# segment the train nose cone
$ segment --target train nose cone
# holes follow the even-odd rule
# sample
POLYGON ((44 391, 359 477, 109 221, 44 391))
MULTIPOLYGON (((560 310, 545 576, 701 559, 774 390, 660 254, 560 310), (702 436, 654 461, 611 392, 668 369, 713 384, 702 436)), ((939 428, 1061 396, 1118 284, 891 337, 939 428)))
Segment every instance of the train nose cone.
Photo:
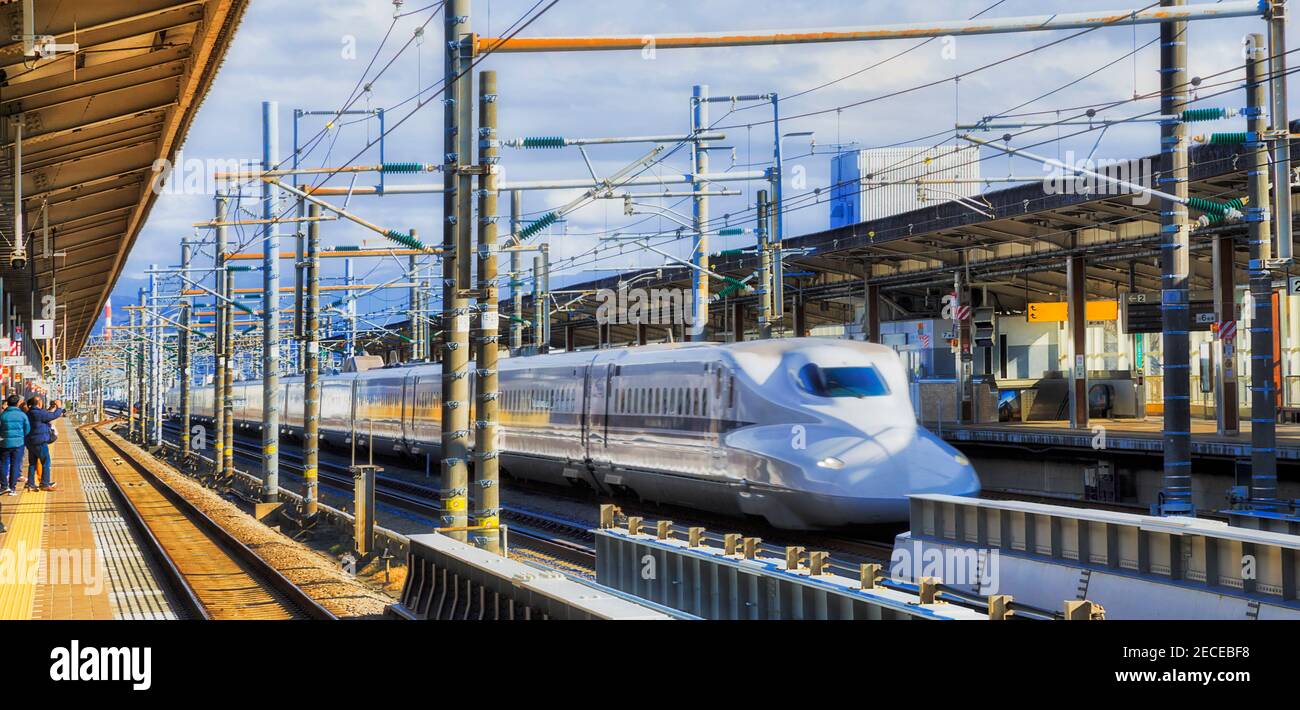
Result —
POLYGON ((981 490, 977 473, 967 458, 930 432, 922 429, 918 431, 916 440, 908 449, 903 461, 904 473, 908 481, 909 493, 933 493, 964 496, 977 496, 981 490))

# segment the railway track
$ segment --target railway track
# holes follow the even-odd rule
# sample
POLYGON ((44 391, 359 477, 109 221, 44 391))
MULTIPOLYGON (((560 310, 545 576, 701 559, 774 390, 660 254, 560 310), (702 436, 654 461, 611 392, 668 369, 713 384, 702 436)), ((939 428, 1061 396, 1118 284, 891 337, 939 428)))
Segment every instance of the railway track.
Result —
MULTIPOLYGON (((807 551, 823 551, 840 555, 829 562, 829 567, 838 574, 852 578, 859 574, 858 564, 867 562, 880 563, 888 570, 894 541, 849 536, 840 533, 777 531, 750 521, 661 506, 647 506, 634 502, 618 501, 624 514, 641 516, 648 521, 668 519, 676 521, 670 527, 673 537, 686 538, 690 526, 701 525, 709 527, 704 536, 711 546, 722 547, 724 531, 765 539, 758 546, 767 556, 780 558, 788 545, 803 547, 807 551)), ((523 537, 528 545, 550 556, 594 569, 594 537, 587 523, 516 508, 504 508, 502 517, 511 523, 511 540, 523 537)), ((379 500, 400 509, 435 518, 441 513, 436 489, 407 480, 380 475, 376 483, 379 500)), ((348 496, 352 491, 352 479, 345 466, 322 456, 318 467, 321 484, 348 496)), ((987 604, 984 598, 944 585, 940 597, 947 601, 981 609, 987 604)), ((260 463, 260 445, 235 437, 235 455, 255 465, 260 463)), ((301 454, 281 448, 282 473, 301 479, 301 454)), ((1018 618, 1056 618, 1056 612, 1017 605, 1018 618)), ((179 428, 169 422, 164 425, 164 435, 179 438, 179 428)), ((895 583, 898 589, 916 591, 906 583, 895 583)))
POLYGON ((193 618, 219 620, 333 619, 337 618, 273 567, 194 506, 133 455, 118 436, 95 427, 83 427, 77 430, 128 516, 137 527, 176 592, 174 596, 193 618))
MULTIPOLYGON (((502 510, 502 520, 507 523, 511 548, 533 551, 588 570, 595 569, 594 537, 585 523, 507 506, 502 510)), ((381 475, 376 479, 376 498, 379 503, 435 520, 441 515, 437 489, 381 475)), ((322 486, 331 488, 343 495, 351 496, 353 488, 353 478, 347 467, 322 456, 318 462, 318 478, 322 486)), ((283 447, 280 451, 281 474, 302 480, 303 460, 300 453, 283 447)), ((260 446, 242 439, 237 434, 234 440, 234 454, 248 464, 260 466, 261 458, 260 446)), ((169 422, 164 427, 164 434, 179 438, 179 429, 169 422)))
MULTIPOLYGON (((785 544, 801 546, 809 550, 825 551, 850 556, 850 562, 889 562, 894 541, 855 538, 827 533, 779 531, 741 519, 725 518, 695 511, 617 501, 618 505, 629 515, 639 515, 648 520, 677 519, 688 521, 672 526, 677 536, 685 538, 690 525, 703 525, 709 528, 704 539, 722 547, 723 532, 735 532, 769 540, 778 539, 784 544, 764 543, 760 546, 770 554, 783 555, 785 544)), ((513 506, 503 506, 502 519, 509 524, 511 538, 522 537, 525 543, 548 555, 594 569, 594 536, 590 531, 590 524, 513 506)), ((379 501, 403 510, 436 519, 441 513, 437 489, 411 481, 379 474, 376 483, 376 494, 379 501)), ((345 467, 322 456, 319 461, 318 472, 320 482, 348 495, 352 489, 352 477, 345 467)), ((237 432, 235 438, 235 455, 255 465, 261 462, 260 445, 241 438, 237 432)), ((280 453, 282 472, 301 478, 302 456, 296 451, 282 446, 280 453)), ((179 438, 179 428, 167 421, 163 431, 179 438)), ((850 572, 849 566, 832 564, 850 572)), ((581 494, 568 494, 575 499, 581 494)))
MULTIPOLYGON (((834 533, 778 531, 743 519, 725 518, 695 511, 619 500, 615 502, 629 515, 639 515, 647 520, 668 519, 684 521, 673 525, 674 536, 685 538, 689 527, 700 524, 709 528, 704 539, 721 548, 724 532, 734 532, 766 540, 759 546, 771 555, 782 555, 786 545, 801 546, 810 551, 824 551, 843 556, 831 565, 843 572, 856 574, 855 564, 862 562, 889 563, 893 548, 893 540, 857 538, 834 533)), ((525 547, 587 569, 594 569, 595 553, 591 524, 513 506, 502 506, 502 520, 507 523, 515 547, 525 547)), ((435 519, 441 514, 438 489, 412 481, 379 474, 376 483, 377 500, 404 511, 435 519)), ((322 455, 319 461, 318 474, 321 484, 346 495, 351 495, 353 480, 346 467, 322 455)), ((260 445, 242 438, 237 431, 235 438, 235 455, 252 466, 261 465, 260 445)), ((302 468, 301 453, 283 446, 280 451, 281 473, 300 479, 302 468)), ((179 428, 172 422, 164 422, 164 434, 179 439, 179 428)), ((565 496, 576 498, 580 494, 572 493, 565 496)))

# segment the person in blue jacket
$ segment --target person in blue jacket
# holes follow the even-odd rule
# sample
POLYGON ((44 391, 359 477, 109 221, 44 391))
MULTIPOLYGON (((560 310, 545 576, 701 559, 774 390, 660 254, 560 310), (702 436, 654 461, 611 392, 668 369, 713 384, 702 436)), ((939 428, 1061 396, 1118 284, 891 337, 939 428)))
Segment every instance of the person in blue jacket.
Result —
POLYGON ((53 491, 57 490, 57 483, 52 481, 51 463, 48 446, 53 440, 52 422, 63 415, 63 408, 58 400, 53 401, 49 410, 44 409, 42 398, 38 395, 28 399, 28 415, 30 426, 30 430, 25 439, 29 459, 27 490, 53 491), (37 462, 41 465, 42 479, 37 489, 37 462))
POLYGON ((30 424, 28 416, 20 407, 21 399, 18 395, 10 395, 5 401, 6 408, 0 414, 0 494, 12 496, 17 494, 15 490, 21 478, 23 450, 26 436, 30 431, 30 424))

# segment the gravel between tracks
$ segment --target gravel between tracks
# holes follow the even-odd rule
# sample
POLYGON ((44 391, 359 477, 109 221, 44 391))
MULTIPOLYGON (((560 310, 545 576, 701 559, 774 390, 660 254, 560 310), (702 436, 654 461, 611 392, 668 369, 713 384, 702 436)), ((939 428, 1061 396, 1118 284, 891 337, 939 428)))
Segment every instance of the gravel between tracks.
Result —
POLYGON ((264 525, 226 499, 147 454, 136 446, 109 432, 121 446, 142 461, 150 463, 150 469, 188 501, 277 569, 284 576, 341 619, 381 618, 385 607, 394 601, 344 573, 336 561, 299 543, 264 525))

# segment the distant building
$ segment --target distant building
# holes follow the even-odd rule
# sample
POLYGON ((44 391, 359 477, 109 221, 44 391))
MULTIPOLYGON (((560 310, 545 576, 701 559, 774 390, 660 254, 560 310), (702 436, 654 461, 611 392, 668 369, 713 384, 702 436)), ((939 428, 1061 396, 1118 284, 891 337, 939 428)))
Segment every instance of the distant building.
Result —
POLYGON ((957 196, 972 197, 981 193, 978 147, 974 146, 930 146, 854 150, 841 153, 832 158, 831 174, 830 229, 883 218, 951 201, 957 196), (959 179, 965 181, 937 185, 933 181, 959 179))

